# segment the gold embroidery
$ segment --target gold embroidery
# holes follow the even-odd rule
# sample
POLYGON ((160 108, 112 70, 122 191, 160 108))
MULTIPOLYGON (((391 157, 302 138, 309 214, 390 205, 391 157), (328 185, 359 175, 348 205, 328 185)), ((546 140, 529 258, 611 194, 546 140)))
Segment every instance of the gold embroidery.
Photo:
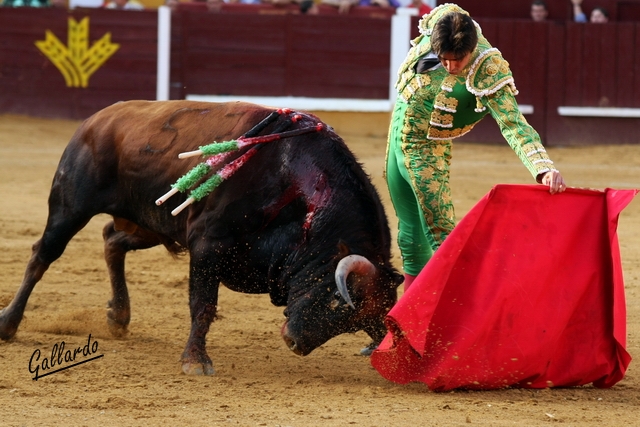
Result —
POLYGON ((431 139, 439 139, 439 140, 456 138, 463 135, 467 133, 472 129, 475 124, 468 125, 460 129, 438 129, 434 127, 430 127, 427 137, 431 139))
POLYGON ((516 105, 514 101, 513 103, 513 98, 507 98, 505 97, 502 102, 501 105, 502 110, 506 112, 506 113, 510 113, 517 112, 518 110, 516 105))
POLYGON ((436 145, 432 150, 432 154, 437 157, 443 157, 445 154, 447 147, 443 145, 436 145))
MULTIPOLYGON (((499 69, 499 68, 497 65, 493 64, 486 66, 486 73, 491 76, 492 76, 498 73, 499 69)), ((492 79, 488 79, 490 83, 491 80, 492 79)))
MULTIPOLYGON (((446 216, 449 220, 453 222, 455 217, 454 211, 453 208, 449 207, 444 211, 446 212, 446 216)), ((450 204, 452 200, 451 196, 447 193, 443 193, 442 195, 442 199, 444 203, 450 204)))
POLYGON ((427 74, 421 74, 417 76, 420 82, 422 87, 427 86, 431 84, 431 77, 427 74))
POLYGON ((439 110, 434 109, 431 115, 430 124, 435 126, 442 127, 452 127, 454 118, 452 114, 441 114, 439 110))
POLYGON ((436 97, 434 104, 434 107, 443 110, 450 112, 456 112, 459 101, 455 98, 447 96, 447 92, 440 92, 436 97))
POLYGON ((454 86, 456 82, 456 76, 450 74, 443 80, 442 85, 442 89, 448 92, 452 92, 454 86))
POLYGON ((420 171, 420 175, 423 179, 427 180, 431 180, 433 178, 434 172, 432 168, 431 167, 427 167, 420 171))
POLYGON ((500 60, 499 68, 501 73, 505 74, 509 73, 509 65, 508 61, 507 61, 502 58, 501 62, 500 60))
MULTIPOLYGON (((432 181, 428 183, 428 189, 433 193, 437 193, 440 188, 440 183, 437 181, 432 181)), ((431 203, 435 202, 437 205, 437 201, 434 201, 431 203)))

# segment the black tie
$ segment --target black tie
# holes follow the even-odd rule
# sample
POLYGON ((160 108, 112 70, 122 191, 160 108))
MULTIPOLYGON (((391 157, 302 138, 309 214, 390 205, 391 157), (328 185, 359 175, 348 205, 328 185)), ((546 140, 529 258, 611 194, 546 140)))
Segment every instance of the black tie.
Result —
POLYGON ((419 74, 421 74, 425 73, 430 69, 440 63, 440 60, 437 58, 428 58, 424 57, 419 60, 418 61, 415 66, 415 72, 419 74))

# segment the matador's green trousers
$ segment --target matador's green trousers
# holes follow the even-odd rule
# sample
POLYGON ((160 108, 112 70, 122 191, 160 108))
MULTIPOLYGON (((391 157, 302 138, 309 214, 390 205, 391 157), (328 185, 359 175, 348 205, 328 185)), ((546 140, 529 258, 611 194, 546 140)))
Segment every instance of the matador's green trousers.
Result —
POLYGON ((453 207, 449 182, 449 175, 451 152, 451 140, 432 140, 416 138, 421 132, 416 127, 420 123, 413 123, 412 117, 406 117, 407 104, 399 100, 395 106, 391 121, 387 151, 386 168, 386 179, 391 198, 398 220, 398 244, 401 252, 404 272, 414 276, 418 274, 455 225, 453 207))

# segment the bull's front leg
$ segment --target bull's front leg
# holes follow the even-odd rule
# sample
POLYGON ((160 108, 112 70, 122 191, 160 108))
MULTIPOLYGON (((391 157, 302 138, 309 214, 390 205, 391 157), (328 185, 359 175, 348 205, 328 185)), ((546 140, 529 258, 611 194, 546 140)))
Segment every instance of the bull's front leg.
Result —
POLYGON ((214 257, 209 255, 208 251, 191 251, 189 289, 189 299, 191 319, 191 331, 181 359, 183 373, 194 375, 211 375, 215 373, 212 362, 206 351, 206 336, 215 317, 217 307, 219 283, 220 279, 214 272, 213 261, 214 257))
POLYGON ((131 314, 129 296, 125 276, 125 261, 126 255, 129 251, 145 249, 161 244, 159 237, 154 233, 142 229, 130 222, 116 217, 115 220, 105 225, 103 232, 105 258, 111 282, 113 298, 108 301, 107 321, 111 332, 116 337, 126 336, 131 314))

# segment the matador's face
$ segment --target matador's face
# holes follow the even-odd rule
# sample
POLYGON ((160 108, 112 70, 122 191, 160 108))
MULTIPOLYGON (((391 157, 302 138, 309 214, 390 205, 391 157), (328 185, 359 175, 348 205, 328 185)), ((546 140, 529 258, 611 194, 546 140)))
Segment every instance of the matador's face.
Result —
POLYGON ((438 57, 442 64, 449 74, 457 75, 461 73, 463 69, 467 66, 472 56, 472 52, 470 52, 465 55, 461 57, 457 57, 451 53, 444 53, 438 56, 438 57))

